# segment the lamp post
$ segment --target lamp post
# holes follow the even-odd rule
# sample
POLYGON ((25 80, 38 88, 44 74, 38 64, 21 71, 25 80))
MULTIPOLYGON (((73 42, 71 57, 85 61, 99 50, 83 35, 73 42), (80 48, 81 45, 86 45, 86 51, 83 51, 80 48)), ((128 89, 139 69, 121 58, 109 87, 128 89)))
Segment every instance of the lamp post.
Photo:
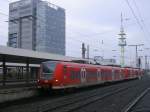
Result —
MULTIPOLYGON (((148 52, 146 52, 145 57, 145 67, 146 73, 147 73, 149 69, 149 65, 148 58, 149 57, 147 53, 148 52)), ((150 48, 145 48, 145 50, 147 50, 147 51, 150 50, 150 48)))

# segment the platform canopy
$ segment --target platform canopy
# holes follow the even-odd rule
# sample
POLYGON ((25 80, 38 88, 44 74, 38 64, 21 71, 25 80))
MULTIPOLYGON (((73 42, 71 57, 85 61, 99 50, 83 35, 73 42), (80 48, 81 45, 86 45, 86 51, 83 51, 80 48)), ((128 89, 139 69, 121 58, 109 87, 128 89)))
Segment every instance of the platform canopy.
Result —
POLYGON ((78 60, 79 58, 70 57, 56 54, 50 53, 39 52, 30 50, 15 48, 10 47, 0 46, 0 61, 3 62, 4 57, 6 62, 17 63, 26 63, 27 59, 29 63, 34 64, 40 64, 41 62, 53 60, 67 61, 78 60))

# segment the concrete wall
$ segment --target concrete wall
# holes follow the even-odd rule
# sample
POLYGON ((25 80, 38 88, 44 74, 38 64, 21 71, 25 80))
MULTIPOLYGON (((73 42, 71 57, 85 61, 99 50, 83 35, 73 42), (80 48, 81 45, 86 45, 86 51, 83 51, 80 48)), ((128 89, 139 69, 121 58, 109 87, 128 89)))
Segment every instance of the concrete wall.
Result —
POLYGON ((24 98, 28 98, 33 96, 38 95, 38 93, 36 89, 34 88, 20 88, 18 89, 14 89, 0 90, 0 103, 3 103, 7 101, 11 101, 20 99, 24 98))

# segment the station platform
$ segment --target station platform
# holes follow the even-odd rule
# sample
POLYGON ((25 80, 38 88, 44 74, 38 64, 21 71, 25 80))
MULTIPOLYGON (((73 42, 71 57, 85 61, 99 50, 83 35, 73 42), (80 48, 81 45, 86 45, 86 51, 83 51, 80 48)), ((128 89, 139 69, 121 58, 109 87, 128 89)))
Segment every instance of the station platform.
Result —
POLYGON ((0 103, 3 103, 8 101, 19 100, 19 99, 31 97, 37 95, 37 88, 35 83, 26 84, 22 83, 24 84, 17 84, 19 83, 15 84, 14 83, 6 86, 1 86, 0 84, 0 103))

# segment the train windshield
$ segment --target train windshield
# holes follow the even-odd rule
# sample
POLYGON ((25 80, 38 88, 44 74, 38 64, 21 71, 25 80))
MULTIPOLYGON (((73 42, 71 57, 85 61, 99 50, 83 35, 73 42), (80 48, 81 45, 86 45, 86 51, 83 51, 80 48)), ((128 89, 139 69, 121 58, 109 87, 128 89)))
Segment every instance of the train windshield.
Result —
POLYGON ((42 66, 43 70, 42 69, 43 73, 42 73, 44 77, 44 78, 48 79, 51 78, 52 74, 53 74, 57 63, 55 62, 45 62, 41 64, 43 65, 42 66))

